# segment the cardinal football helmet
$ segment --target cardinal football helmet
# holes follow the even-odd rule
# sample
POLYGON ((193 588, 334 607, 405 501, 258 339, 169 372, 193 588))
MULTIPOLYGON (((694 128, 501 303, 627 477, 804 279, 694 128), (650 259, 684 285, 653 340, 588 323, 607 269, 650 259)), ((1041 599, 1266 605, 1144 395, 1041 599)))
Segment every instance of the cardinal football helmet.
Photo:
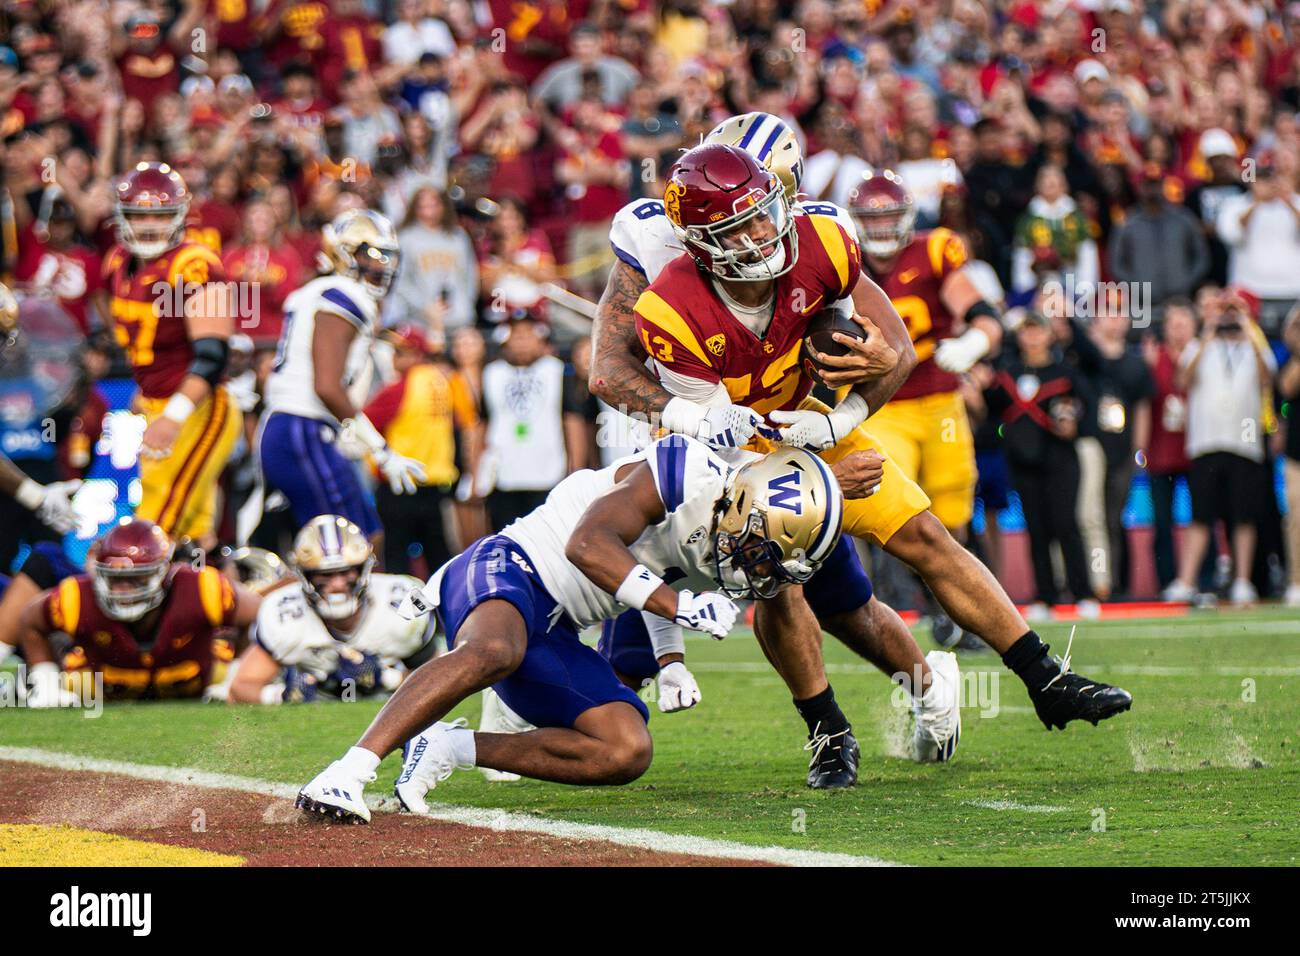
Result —
POLYGON ((860 244, 867 254, 883 259, 890 259, 897 255, 912 242, 917 212, 913 198, 901 179, 892 170, 867 171, 849 196, 848 210, 856 225, 860 244))
POLYGON ((183 241, 191 196, 182 177, 167 164, 141 162, 135 168, 117 181, 115 189, 115 221, 119 242, 137 257, 148 259, 157 257, 183 241), (166 215, 168 219, 158 223, 141 223, 139 217, 166 215))
POLYGON ((114 620, 135 621, 162 604, 167 594, 167 576, 171 565, 174 545, 162 528, 145 519, 125 517, 96 542, 93 551, 91 570, 96 601, 104 613, 114 620))
POLYGON ((724 592, 733 597, 770 598, 788 585, 805 583, 834 550, 842 530, 843 494, 828 465, 806 450, 783 448, 738 468, 721 503, 714 534, 714 556, 719 583, 724 592))
POLYGON ((723 279, 743 281, 773 280, 791 269, 797 259, 797 238, 790 205, 781 180, 741 148, 720 144, 705 144, 686 151, 671 171, 664 195, 664 209, 677 237, 701 269, 723 279))

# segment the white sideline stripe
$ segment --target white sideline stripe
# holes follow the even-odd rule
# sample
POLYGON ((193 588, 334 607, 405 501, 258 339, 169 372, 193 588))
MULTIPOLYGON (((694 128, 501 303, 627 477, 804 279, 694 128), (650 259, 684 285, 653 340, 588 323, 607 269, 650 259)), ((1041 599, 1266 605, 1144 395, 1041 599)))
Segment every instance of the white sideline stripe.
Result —
POLYGON ((1012 801, 999 800, 995 801, 983 800, 965 800, 961 802, 966 805, 999 811, 1006 811, 1010 810, 1034 813, 1055 813, 1068 812, 1071 808, 1051 805, 1023 804, 1012 801))
MULTIPOLYGON (((765 862, 788 866, 853 867, 897 866, 902 865, 874 857, 794 849, 774 846, 763 847, 735 842, 661 832, 654 830, 572 822, 493 809, 466 808, 445 804, 430 804, 429 818, 497 831, 536 833, 559 839, 596 840, 647 850, 722 859, 765 862)), ((115 774, 143 780, 236 791, 292 800, 297 796, 299 786, 203 770, 102 759, 43 749, 0 746, 0 760, 33 764, 55 769, 115 774)), ((395 812, 399 805, 394 797, 367 797, 367 805, 379 812, 395 812)))
MULTIPOLYGON (((1137 664, 1131 665, 1090 665, 1083 667, 1086 674, 1106 674, 1124 676, 1154 676, 1161 677, 1206 676, 1245 677, 1300 676, 1300 666, 1209 666, 1205 667, 1148 665, 1137 664)), ((747 673, 777 675, 766 662, 747 661, 743 662, 688 661, 688 666, 692 672, 747 673)), ((826 663, 824 667, 827 674, 881 674, 873 665, 851 663, 826 663)), ((986 666, 976 665, 963 668, 964 673, 1001 670, 989 660, 986 666)))

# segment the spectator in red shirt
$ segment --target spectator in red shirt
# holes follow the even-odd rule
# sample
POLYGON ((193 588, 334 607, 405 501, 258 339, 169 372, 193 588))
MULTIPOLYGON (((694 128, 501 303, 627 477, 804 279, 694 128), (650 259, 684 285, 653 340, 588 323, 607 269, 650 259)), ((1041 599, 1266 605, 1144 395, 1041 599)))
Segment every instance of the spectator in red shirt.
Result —
POLYGON ((89 332, 88 309, 93 293, 101 284, 99 256, 79 239, 74 210, 70 203, 60 195, 57 186, 45 192, 37 218, 24 232, 15 273, 18 282, 27 286, 33 294, 51 294, 75 320, 83 333, 89 332))
POLYGON ((296 250, 284 241, 273 205, 263 200, 255 200, 246 206, 240 240, 224 254, 223 263, 228 279, 236 282, 256 284, 258 309, 253 317, 240 317, 240 331, 259 342, 274 341, 279 338, 283 317, 283 303, 288 294, 295 290, 303 280, 304 266, 296 250))
POLYGON ((493 321, 502 321, 515 309, 535 309, 542 301, 540 284, 555 281, 558 273, 550 243, 542 230, 529 230, 524 204, 514 196, 500 200, 500 211, 490 227, 487 239, 481 248, 479 256, 480 288, 488 290, 490 317, 493 321))
POLYGON ((282 97, 273 103, 274 114, 278 119, 319 135, 329 105, 318 93, 315 75, 309 67, 299 63, 290 63, 281 71, 282 97))
POLYGON ((570 210, 569 253, 570 279, 575 291, 594 301, 600 295, 604 282, 609 251, 608 230, 613 216, 628 200, 629 170, 617 131, 618 123, 616 118, 612 129, 601 101, 595 97, 584 97, 574 108, 572 127, 562 130, 559 137, 563 153, 557 166, 557 178, 565 185, 570 210))
POLYGON ((320 27, 322 44, 315 61, 324 96, 337 102, 341 92, 341 85, 346 72, 363 73, 376 72, 383 62, 383 48, 382 41, 384 25, 367 14, 362 0, 332 0, 332 12, 320 27))
POLYGON ((179 92, 180 68, 178 56, 189 53, 192 32, 201 21, 204 12, 202 0, 184 0, 181 14, 173 24, 171 30, 164 34, 159 16, 148 10, 136 11, 127 21, 125 30, 114 28, 109 19, 111 5, 105 4, 104 11, 113 54, 120 74, 123 95, 140 102, 147 116, 151 116, 154 99, 163 94, 179 92))
POLYGON ((1176 381, 1181 356, 1186 346, 1196 338, 1197 324, 1192 304, 1184 299, 1174 299, 1165 308, 1161 342, 1149 337, 1144 342, 1144 357, 1151 371, 1154 389, 1151 399, 1152 405, 1149 447, 1146 451, 1146 466, 1151 485, 1155 535, 1154 548, 1156 569, 1162 591, 1177 577, 1173 536, 1173 504, 1175 488, 1179 478, 1186 479, 1191 464, 1186 449, 1187 393, 1176 381))

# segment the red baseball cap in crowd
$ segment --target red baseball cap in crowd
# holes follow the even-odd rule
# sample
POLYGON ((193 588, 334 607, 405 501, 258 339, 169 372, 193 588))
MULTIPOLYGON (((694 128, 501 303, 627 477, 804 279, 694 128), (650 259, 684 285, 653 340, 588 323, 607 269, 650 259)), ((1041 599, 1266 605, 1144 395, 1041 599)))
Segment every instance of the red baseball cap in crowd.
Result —
POLYGON ((417 323, 405 322, 386 329, 382 334, 382 338, 400 350, 415 351, 429 356, 442 350, 439 340, 440 335, 417 323))

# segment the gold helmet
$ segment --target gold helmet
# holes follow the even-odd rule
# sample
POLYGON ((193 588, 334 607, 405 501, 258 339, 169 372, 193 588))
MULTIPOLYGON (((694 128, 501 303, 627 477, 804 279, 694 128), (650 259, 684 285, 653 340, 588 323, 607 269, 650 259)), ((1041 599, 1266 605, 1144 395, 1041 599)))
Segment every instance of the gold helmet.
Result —
POLYGON ((271 551, 256 547, 246 546, 230 550, 225 557, 233 565, 239 581, 259 593, 266 593, 274 585, 292 573, 283 560, 271 551))
POLYGON ((828 465, 815 455, 799 449, 783 448, 738 469, 721 504, 714 535, 714 555, 720 587, 731 596, 769 598, 786 586, 805 583, 832 552, 840 537, 843 512, 843 495, 828 465))
POLYGON ((751 112, 729 118, 716 126, 705 138, 705 144, 723 144, 737 147, 746 151, 780 179, 791 203, 796 201, 803 173, 802 155, 799 143, 794 133, 786 123, 772 114, 761 112, 751 112))
POLYGON ((397 235, 391 223, 385 216, 367 209, 352 209, 338 216, 322 229, 322 253, 335 273, 347 276, 361 283, 375 300, 382 300, 387 293, 398 271, 400 253, 397 235))
POLYGON ((16 297, 6 285, 0 282, 0 355, 17 340, 18 334, 19 305, 16 297))
POLYGON ((375 559, 372 545, 357 525, 343 517, 335 515, 320 515, 310 520, 296 536, 289 563, 301 581, 305 595, 321 619, 334 620, 349 617, 361 607, 375 559), (347 591, 323 593, 320 589, 326 578, 345 572, 350 576, 347 591))

